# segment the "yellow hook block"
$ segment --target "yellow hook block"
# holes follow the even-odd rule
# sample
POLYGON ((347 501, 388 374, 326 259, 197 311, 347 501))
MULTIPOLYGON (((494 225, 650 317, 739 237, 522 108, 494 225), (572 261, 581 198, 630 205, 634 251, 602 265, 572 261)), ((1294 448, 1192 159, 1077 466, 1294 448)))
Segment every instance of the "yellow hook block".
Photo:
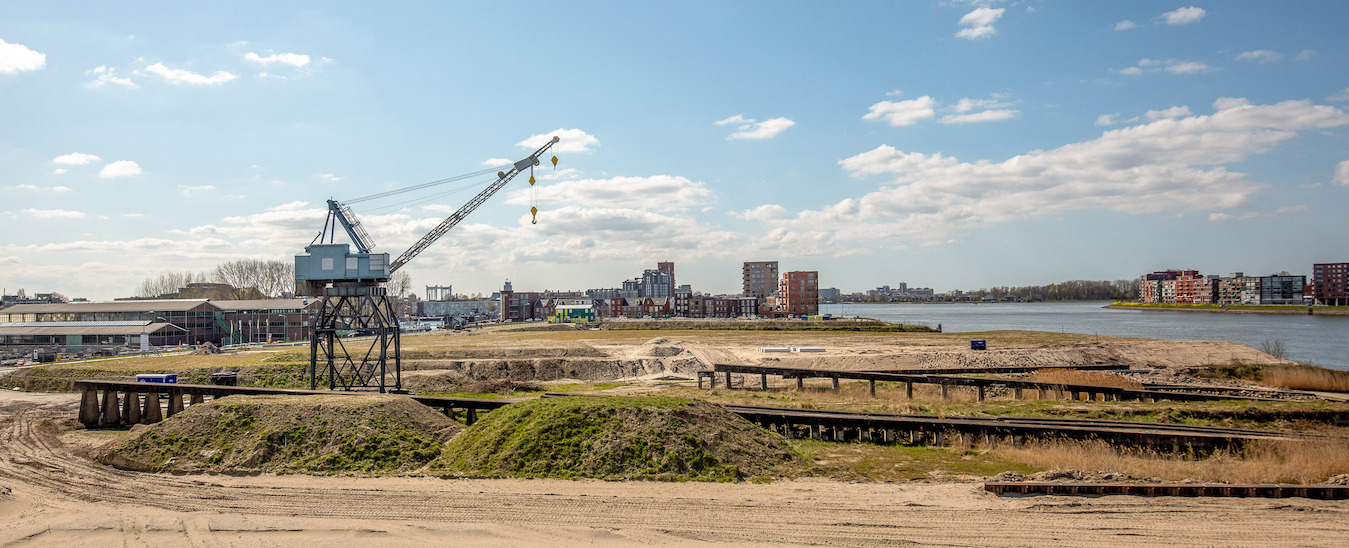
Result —
POLYGON ((532 217, 531 224, 537 224, 537 219, 536 217, 538 212, 537 207, 531 207, 531 213, 532 217))
POLYGON ((530 178, 529 179, 529 183, 530 185, 534 185, 536 182, 535 177, 531 174, 530 178))
POLYGON ((551 157, 551 161, 553 165, 554 169, 558 163, 558 159, 556 155, 555 155, 551 157))

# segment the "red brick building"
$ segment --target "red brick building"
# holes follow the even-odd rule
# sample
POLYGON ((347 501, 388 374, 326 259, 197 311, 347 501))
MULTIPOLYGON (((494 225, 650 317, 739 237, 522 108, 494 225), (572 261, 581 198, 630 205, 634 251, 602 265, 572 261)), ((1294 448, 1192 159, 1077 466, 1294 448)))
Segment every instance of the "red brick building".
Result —
POLYGON ((781 279, 779 287, 779 311, 791 316, 810 315, 817 315, 819 312, 818 271, 793 271, 783 273, 781 279))
POLYGON ((1313 292, 1316 304, 1339 306, 1349 305, 1349 294, 1347 294, 1346 279, 1349 274, 1349 263, 1326 263, 1314 264, 1312 279, 1313 292))

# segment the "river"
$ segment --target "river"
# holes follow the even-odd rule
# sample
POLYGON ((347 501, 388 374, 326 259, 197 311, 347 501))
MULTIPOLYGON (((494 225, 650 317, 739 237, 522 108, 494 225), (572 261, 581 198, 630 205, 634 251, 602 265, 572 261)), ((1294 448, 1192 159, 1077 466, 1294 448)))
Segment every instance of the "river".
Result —
POLYGON ((1102 308, 1110 302, 1056 302, 1052 303, 835 304, 821 305, 820 311, 825 314, 862 316, 894 323, 921 324, 951 332, 974 332, 1000 330, 1028 330, 1176 340, 1225 340, 1260 348, 1264 341, 1283 341, 1289 359, 1341 370, 1349 370, 1349 316, 1276 315, 1120 310, 1102 308))

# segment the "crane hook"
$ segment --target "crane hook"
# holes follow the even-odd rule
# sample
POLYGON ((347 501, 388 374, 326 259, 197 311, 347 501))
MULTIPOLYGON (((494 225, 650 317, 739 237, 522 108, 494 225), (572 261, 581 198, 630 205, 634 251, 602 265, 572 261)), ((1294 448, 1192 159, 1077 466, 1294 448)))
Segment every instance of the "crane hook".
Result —
POLYGON ((558 159, 556 155, 551 156, 551 160, 552 164, 555 169, 558 162, 558 159))
POLYGON ((531 207, 531 214, 533 218, 531 220, 531 224, 537 224, 537 211, 538 211, 536 207, 531 207))

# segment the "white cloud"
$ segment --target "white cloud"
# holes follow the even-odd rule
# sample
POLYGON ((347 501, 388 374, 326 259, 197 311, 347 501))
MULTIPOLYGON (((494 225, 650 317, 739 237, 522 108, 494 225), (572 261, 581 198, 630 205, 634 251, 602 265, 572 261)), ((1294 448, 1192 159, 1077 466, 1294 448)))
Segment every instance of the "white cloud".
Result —
POLYGON ((1250 61, 1257 61, 1263 63, 1279 60, 1283 58, 1283 55, 1275 51, 1259 49, 1259 50, 1246 51, 1241 53, 1237 56, 1237 60, 1250 61))
POLYGON ((163 63, 156 63, 146 67, 145 71, 156 75, 173 84, 206 85, 217 85, 237 79, 237 75, 223 71, 216 71, 209 76, 182 69, 174 69, 166 67, 163 63))
POLYGON ((883 119, 892 126, 907 126, 915 124, 921 121, 935 118, 935 100, 929 96, 923 96, 915 99, 900 101, 881 101, 870 106, 867 114, 863 116, 863 120, 870 120, 883 119))
POLYGON ((1148 110, 1145 115, 1149 121, 1153 121, 1161 119, 1170 119, 1193 115, 1188 106, 1174 106, 1159 111, 1157 110, 1148 110))
POLYGON ((12 74, 24 71, 31 71, 40 69, 44 67, 46 58, 45 54, 33 50, 21 44, 9 43, 0 38, 0 73, 12 74))
POLYGON ((1161 15, 1167 25, 1177 25, 1194 23, 1200 21, 1207 13, 1201 8, 1192 6, 1181 8, 1161 15))
POLYGON ((215 190, 214 185, 199 185, 195 186, 179 185, 179 188, 182 189, 182 194, 185 196, 191 196, 194 194, 210 190, 215 190))
POLYGON ((574 153, 591 152, 590 146, 600 146, 600 141, 595 137, 579 129, 560 129, 544 134, 535 134, 517 144, 522 147, 533 150, 537 149, 545 144, 555 136, 559 137, 559 141, 550 151, 558 153, 574 153))
POLYGON ((1006 9, 1000 8, 979 7, 963 16, 959 23, 966 27, 956 33, 956 38, 975 39, 988 37, 997 33, 993 25, 1004 13, 1006 9))
POLYGON ((944 239, 961 230, 1076 210, 1109 210, 1130 213, 1209 211, 1246 207, 1254 202, 1253 196, 1268 185, 1249 180, 1244 173, 1231 172, 1224 166, 1266 152, 1303 132, 1349 125, 1349 113, 1307 101, 1290 101, 1269 105, 1254 105, 1242 98, 1221 98, 1213 102, 1213 114, 1161 118, 1138 125, 1105 131, 1099 138, 1046 150, 1036 150, 998 162, 985 160, 967 162, 939 153, 904 152, 885 145, 839 161, 840 166, 856 178, 879 175, 888 177, 875 191, 814 210, 803 211, 790 218, 770 220, 768 225, 785 230, 780 236, 786 239, 815 233, 814 241, 829 241, 844 251, 850 242, 922 241, 944 239))
POLYGON ((12 188, 21 189, 19 190, 40 191, 65 192, 71 191, 70 187, 61 186, 47 187, 43 187, 31 184, 21 184, 12 188))
POLYGON ((1294 58, 1299 61, 1304 61, 1309 60, 1315 56, 1317 52, 1313 50, 1308 49, 1304 49, 1298 53, 1294 58))
POLYGON ((69 172, 69 169, 63 168, 58 168, 53 170, 53 174, 57 175, 61 175, 65 174, 69 172))
POLYGON ((975 113, 960 114, 943 116, 938 122, 944 124, 959 124, 1006 120, 1014 117, 1020 111, 1011 109, 997 109, 993 110, 986 110, 975 113))
POLYGON ((1261 212, 1251 211, 1235 215, 1220 212, 1210 213, 1208 217, 1208 221, 1239 221, 1260 218, 1269 218, 1304 211, 1308 208, 1304 205, 1281 207, 1271 212, 1261 212))
POLYGON ((135 218, 139 218, 147 216, 145 215, 147 214, 139 213, 124 213, 123 215, 124 217, 135 218))
POLYGON ((1006 120, 1012 118, 1020 111, 1006 107, 1014 106, 1014 102, 1005 101, 1003 94, 996 94, 988 99, 980 99, 962 98, 953 106, 942 109, 954 113, 942 117, 938 122, 944 124, 959 124, 1006 120))
POLYGON ((739 115, 716 122, 715 125, 723 125, 727 123, 739 123, 737 131, 728 136, 728 140, 740 139, 747 140, 756 140, 772 138, 789 128, 795 125, 795 121, 782 117, 775 118, 759 122, 752 119, 746 119, 739 115))
POLYGON ((29 208, 21 210, 21 212, 37 218, 83 218, 87 216, 84 212, 58 209, 42 210, 29 208))
POLYGON ((1118 118, 1118 113, 1114 114, 1103 114, 1098 117, 1094 125, 1101 126, 1107 126, 1114 125, 1118 123, 1117 116, 1118 118))
POLYGON ((765 204, 758 207, 738 212, 730 212, 729 214, 740 219, 751 220, 765 221, 785 215, 788 211, 779 204, 765 204))
POLYGON ((754 122, 754 120, 744 118, 742 115, 739 114, 714 122, 714 125, 741 124, 754 122))
POLYGON ((76 152, 59 156, 52 160, 53 163, 64 165, 85 165, 95 161, 101 160, 101 158, 95 155, 80 153, 76 152))
POLYGON ((482 162, 483 165, 491 167, 500 166, 504 166, 512 164, 514 162, 512 160, 505 158, 490 158, 482 162))
MULTIPOLYGON (((714 197, 703 182, 695 182, 680 176, 657 175, 648 177, 614 177, 606 179, 583 179, 560 182, 532 189, 539 204, 567 204, 588 207, 658 211, 682 210, 710 203, 714 197)), ((506 199, 506 204, 529 205, 531 189, 521 188, 513 191, 506 199)))
POLYGON ((103 167, 99 174, 99 178, 115 178, 139 175, 142 171, 139 165, 135 161, 119 160, 108 164, 103 167))
POLYGON ((129 78, 117 76, 115 69, 105 66, 100 66, 86 71, 86 75, 90 75, 96 78, 88 84, 92 87, 102 87, 110 84, 130 88, 134 88, 139 87, 129 78))
POLYGON ((996 34, 996 30, 993 26, 989 25, 962 29, 955 34, 956 38, 968 39, 976 39, 989 37, 996 34))
POLYGON ((1170 59, 1161 60, 1142 58, 1136 66, 1117 70, 1115 72, 1126 75, 1140 75, 1146 72, 1156 72, 1163 71, 1175 74, 1192 74, 1211 71, 1215 69, 1201 62, 1187 61, 1170 59))
POLYGON ((298 68, 304 67, 310 63, 311 59, 309 55, 302 54, 288 53, 273 54, 263 57, 255 53, 250 52, 243 55, 243 60, 265 66, 278 63, 298 68))
POLYGON ((1335 168, 1333 177, 1332 184, 1336 186, 1349 186, 1349 160, 1338 162, 1335 168))
POLYGON ((1327 97, 1327 100, 1337 102, 1349 101, 1349 88, 1346 88, 1327 97))
POLYGON ((316 173, 315 176, 320 179, 334 182, 343 180, 343 178, 331 173, 316 173))
POLYGON ((1137 26, 1135 23, 1129 20, 1122 20, 1115 25, 1114 30, 1117 31, 1130 30, 1136 28, 1137 26))

